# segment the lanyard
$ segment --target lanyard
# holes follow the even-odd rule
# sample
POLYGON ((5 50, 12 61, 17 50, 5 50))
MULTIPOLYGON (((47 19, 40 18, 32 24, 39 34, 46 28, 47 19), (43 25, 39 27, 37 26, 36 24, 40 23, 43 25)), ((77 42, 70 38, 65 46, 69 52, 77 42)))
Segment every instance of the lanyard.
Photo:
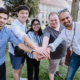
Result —
MULTIPOLYGON (((74 32, 73 37, 71 43, 70 47, 71 46, 72 48, 72 45, 74 38, 75 33, 76 23, 74 21, 74 32)), ((65 30, 65 34, 68 40, 70 41, 70 40, 67 35, 66 32, 66 28, 65 30)))

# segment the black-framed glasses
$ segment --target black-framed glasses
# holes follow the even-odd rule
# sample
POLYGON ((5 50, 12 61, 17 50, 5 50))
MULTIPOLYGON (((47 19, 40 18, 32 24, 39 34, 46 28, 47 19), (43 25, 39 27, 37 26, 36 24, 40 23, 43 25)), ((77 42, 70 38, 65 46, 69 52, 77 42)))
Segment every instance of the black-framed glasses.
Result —
POLYGON ((58 12, 58 16, 59 15, 63 12, 68 11, 68 12, 70 11, 66 8, 58 12))
POLYGON ((37 26, 35 25, 39 26, 40 24, 38 22, 37 24, 33 24, 33 26, 37 26))

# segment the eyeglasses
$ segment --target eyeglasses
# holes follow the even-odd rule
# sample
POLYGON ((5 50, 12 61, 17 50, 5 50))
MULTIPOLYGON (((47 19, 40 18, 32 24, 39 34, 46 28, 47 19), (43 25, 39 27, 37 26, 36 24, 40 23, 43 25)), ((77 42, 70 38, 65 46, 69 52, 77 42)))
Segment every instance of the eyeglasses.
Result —
POLYGON ((66 11, 70 13, 68 9, 66 8, 58 12, 58 15, 62 14, 61 13, 66 11))
POLYGON ((33 24, 33 26, 37 26, 35 25, 39 26, 40 24, 38 22, 37 24, 33 24))

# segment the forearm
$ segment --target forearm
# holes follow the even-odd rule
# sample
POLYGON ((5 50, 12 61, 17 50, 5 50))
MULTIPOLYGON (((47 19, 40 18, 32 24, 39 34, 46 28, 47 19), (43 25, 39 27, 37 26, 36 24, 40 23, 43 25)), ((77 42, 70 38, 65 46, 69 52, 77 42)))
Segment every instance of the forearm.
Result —
POLYGON ((58 46, 63 40, 63 39, 58 37, 54 42, 49 44, 50 48, 51 46, 51 51, 54 52, 58 46))
POLYGON ((49 51, 51 52, 53 49, 53 47, 52 46, 48 46, 49 51))
POLYGON ((44 38, 43 36, 42 47, 47 48, 49 40, 49 38, 45 36, 44 38))
POLYGON ((26 44, 20 43, 18 46, 19 48, 30 53, 32 52, 32 49, 25 45, 26 44))
POLYGON ((33 42, 31 40, 26 34, 24 37, 24 42, 29 46, 34 49, 36 49, 38 46, 33 42))

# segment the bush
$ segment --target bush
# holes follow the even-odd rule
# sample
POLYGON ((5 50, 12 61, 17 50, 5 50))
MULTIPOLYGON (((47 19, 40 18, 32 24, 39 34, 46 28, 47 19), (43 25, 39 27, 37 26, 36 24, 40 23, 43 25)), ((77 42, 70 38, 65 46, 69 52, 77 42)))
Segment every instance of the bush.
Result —
POLYGON ((48 22, 45 26, 47 27, 49 24, 48 22))

